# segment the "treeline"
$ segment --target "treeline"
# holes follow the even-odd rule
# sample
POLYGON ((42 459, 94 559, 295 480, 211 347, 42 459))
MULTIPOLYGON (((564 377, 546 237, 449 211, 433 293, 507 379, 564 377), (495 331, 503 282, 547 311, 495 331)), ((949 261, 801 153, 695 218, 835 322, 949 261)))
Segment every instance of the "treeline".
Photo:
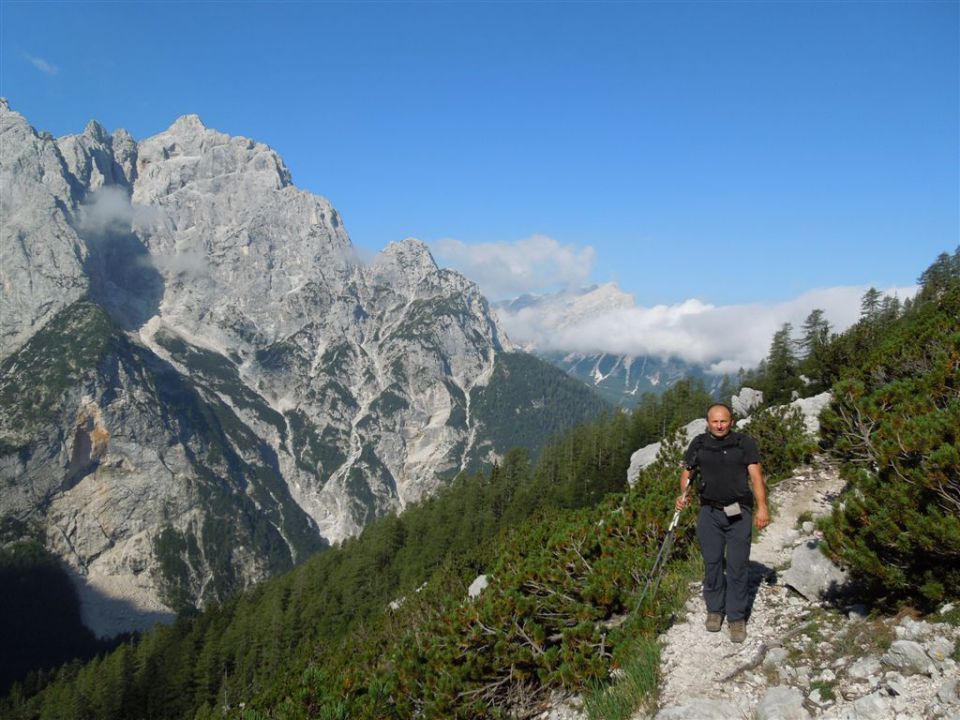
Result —
MULTIPOLYGON (((869 288, 861 299, 861 310, 859 322, 842 333, 835 333, 826 318, 824 310, 818 308, 811 311, 797 333, 792 323, 784 323, 773 336, 767 356, 752 370, 739 372, 736 384, 763 391, 765 407, 790 402, 794 396, 807 397, 828 390, 846 373, 862 365, 863 356, 891 325, 900 318, 911 313, 917 304, 923 304, 923 296, 901 300, 897 297, 885 295, 874 288, 869 288)), ((944 255, 938 262, 953 262, 949 255, 944 255)))
POLYGON ((524 449, 515 449, 488 472, 462 476, 440 494, 408 508, 400 517, 390 516, 371 523, 360 536, 312 558, 296 570, 194 616, 182 615, 173 626, 161 626, 84 666, 74 662, 52 674, 34 673, 13 690, 2 711, 14 717, 192 717, 202 709, 234 704, 268 689, 281 671, 304 666, 315 653, 380 614, 391 600, 410 594, 440 569, 465 584, 495 560, 500 535, 531 517, 554 510, 594 507, 607 495, 624 491, 630 455, 657 425, 677 425, 701 415, 712 398, 700 382, 683 381, 632 414, 617 410, 568 432, 543 450, 535 466, 524 449))

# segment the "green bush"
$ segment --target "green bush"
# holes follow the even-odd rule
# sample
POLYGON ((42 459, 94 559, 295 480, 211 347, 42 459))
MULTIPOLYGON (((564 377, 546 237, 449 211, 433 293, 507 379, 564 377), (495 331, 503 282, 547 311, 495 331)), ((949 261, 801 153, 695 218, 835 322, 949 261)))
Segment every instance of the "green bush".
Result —
POLYGON ((824 433, 834 453, 844 461, 843 471, 851 486, 823 528, 833 557, 847 565, 872 592, 893 602, 910 601, 927 607, 960 594, 960 390, 960 288, 956 284, 950 289, 940 289, 932 300, 919 304, 897 321, 859 367, 834 386, 835 401, 824 415, 824 433))
POLYGON ((816 444, 813 439, 806 431, 802 414, 798 408, 785 406, 763 408, 754 413, 744 431, 758 443, 766 480, 770 484, 774 484, 788 476, 797 466, 810 461, 816 448, 816 444))
MULTIPOLYGON (((551 512, 514 530, 499 544, 490 573, 490 584, 475 601, 466 600, 463 582, 444 575, 377 626, 352 635, 340 646, 316 658, 298 686, 289 686, 280 701, 265 699, 259 709, 281 717, 424 718, 492 718, 522 715, 556 688, 579 691, 607 683, 611 667, 630 658, 619 658, 618 648, 627 643, 639 648, 638 638, 652 640, 687 596, 674 590, 649 598, 639 612, 634 612, 638 590, 650 569, 672 513, 682 448, 676 437, 626 494, 611 496, 596 509, 551 512), (627 623, 610 622, 629 615, 627 623)), ((693 533, 694 513, 686 513, 677 531, 677 560, 681 562, 693 533)), ((649 662, 634 656, 632 678, 650 674, 649 662)), ((667 578, 663 587, 675 585, 667 578)))

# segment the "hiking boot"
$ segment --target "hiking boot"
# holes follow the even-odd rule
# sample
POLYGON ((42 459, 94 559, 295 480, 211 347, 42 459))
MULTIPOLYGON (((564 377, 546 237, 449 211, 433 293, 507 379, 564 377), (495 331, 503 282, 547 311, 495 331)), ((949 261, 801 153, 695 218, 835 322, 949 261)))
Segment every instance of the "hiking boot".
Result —
POLYGON ((706 630, 710 632, 719 632, 723 622, 724 616, 722 613, 712 612, 708 612, 705 623, 706 630))
POLYGON ((732 643, 741 643, 745 641, 746 637, 746 629, 744 620, 735 620, 728 623, 730 639, 732 643))

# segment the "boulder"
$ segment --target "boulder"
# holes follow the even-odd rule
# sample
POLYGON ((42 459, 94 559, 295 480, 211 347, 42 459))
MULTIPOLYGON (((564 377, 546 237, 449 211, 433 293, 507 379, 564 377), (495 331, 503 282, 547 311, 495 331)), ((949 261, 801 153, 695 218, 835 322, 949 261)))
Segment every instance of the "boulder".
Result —
POLYGON ((790 407, 795 407, 799 409, 803 416, 805 427, 807 432, 812 435, 817 435, 819 432, 819 414, 832 402, 832 394, 829 392, 825 392, 812 397, 797 399, 790 403, 790 407))
MULTIPOLYGON (((658 442, 643 447, 633 453, 627 475, 628 484, 633 485, 636 481, 641 470, 652 464, 656 459, 662 444, 658 442)), ((687 424, 684 429, 687 444, 696 437, 706 431, 706 421, 702 419, 696 419, 687 424)))
POLYGON ((938 637, 928 644, 926 650, 928 655, 936 662, 942 662, 953 655, 957 645, 952 641, 945 637, 938 637))
POLYGON ((768 689, 756 707, 755 714, 756 720, 808 720, 811 716, 809 712, 803 705, 803 696, 797 689, 784 686, 776 686, 768 689))
POLYGON ((937 698, 939 702, 945 705, 960 705, 960 681, 956 678, 949 678, 940 687, 937 692, 937 698))
POLYGON ((823 598, 836 597, 848 581, 847 573, 839 568, 819 550, 819 540, 811 540, 797 546, 792 553, 791 567, 783 573, 783 583, 792 588, 808 600, 813 601, 823 598))
POLYGON ((931 660, 919 643, 909 640, 896 640, 882 657, 881 662, 885 665, 900 671, 903 675, 926 674, 932 674, 935 670, 931 660))
POLYGON ((763 403, 763 392, 751 388, 745 387, 741 389, 740 393, 731 397, 731 407, 735 414, 740 417, 746 417, 754 407, 763 403))
POLYGON ((898 639, 913 640, 920 640, 933 633, 934 627, 924 622, 915 620, 906 615, 894 629, 898 639))
POLYGON ((853 702, 856 720, 893 720, 895 716, 895 711, 892 703, 889 697, 884 694, 884 691, 876 691, 853 702))
POLYGON ((786 661, 789 656, 789 651, 781 647, 773 648, 768 651, 763 661, 763 668, 766 670, 775 669, 779 669, 782 664, 786 661))
POLYGON ((477 598, 488 585, 488 578, 486 574, 481 574, 474 580, 468 588, 468 597, 473 598, 477 598))
POLYGON ((870 656, 859 659, 851 665, 847 672, 849 677, 860 680, 865 680, 880 673, 882 669, 880 661, 876 657, 870 656))

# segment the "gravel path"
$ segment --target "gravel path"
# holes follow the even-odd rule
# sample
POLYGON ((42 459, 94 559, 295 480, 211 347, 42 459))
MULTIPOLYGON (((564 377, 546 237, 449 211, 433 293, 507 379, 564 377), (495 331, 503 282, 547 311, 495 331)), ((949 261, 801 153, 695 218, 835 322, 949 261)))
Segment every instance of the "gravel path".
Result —
MULTIPOLYGON (((784 635, 803 623, 810 603, 777 582, 777 570, 788 562, 794 546, 805 541, 805 536, 796 527, 798 519, 807 510, 815 516, 827 515, 843 484, 833 466, 821 460, 812 466, 799 469, 792 477, 771 490, 769 499, 774 507, 774 519, 751 549, 750 591, 752 602, 747 628, 747 641, 739 645, 730 642, 726 625, 720 633, 709 633, 704 629, 705 609, 699 581, 691 586, 691 598, 686 605, 687 617, 669 629, 661 638, 663 649, 663 679, 660 691, 660 708, 701 703, 699 713, 706 713, 708 708, 724 708, 727 712, 721 717, 753 717, 753 710, 766 688, 759 666, 738 672, 742 668, 753 663, 765 649, 779 645, 784 635)), ((643 715, 637 715, 634 720, 642 720, 643 715)))

